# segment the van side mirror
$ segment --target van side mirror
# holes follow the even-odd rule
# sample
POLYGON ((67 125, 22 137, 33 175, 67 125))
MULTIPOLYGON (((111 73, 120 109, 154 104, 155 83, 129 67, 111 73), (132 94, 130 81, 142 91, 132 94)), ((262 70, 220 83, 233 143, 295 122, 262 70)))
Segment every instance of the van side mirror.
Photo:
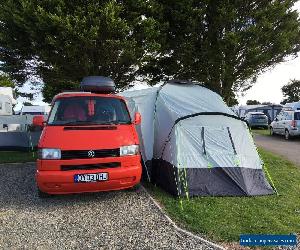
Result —
POLYGON ((134 119, 134 124, 137 125, 141 124, 141 115, 138 111, 137 113, 136 111, 134 119))
POLYGON ((276 116, 275 121, 278 121, 278 118, 276 116))
POLYGON ((45 120, 43 115, 37 115, 33 117, 33 123, 32 121, 33 126, 34 126, 44 127, 45 123, 45 120))

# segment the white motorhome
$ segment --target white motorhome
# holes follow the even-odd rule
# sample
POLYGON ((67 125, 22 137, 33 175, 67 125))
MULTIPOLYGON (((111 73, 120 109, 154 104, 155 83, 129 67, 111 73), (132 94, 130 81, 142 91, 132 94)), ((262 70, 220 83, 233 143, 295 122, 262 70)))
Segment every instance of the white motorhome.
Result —
POLYGON ((4 95, 0 94, 0 115, 12 115, 13 113, 12 105, 12 101, 10 97, 8 95, 4 95))
POLYGON ((284 105, 284 109, 285 109, 300 110, 300 101, 297 102, 287 103, 284 105))
POLYGON ((48 115, 50 110, 50 106, 40 106, 35 105, 31 106, 23 106, 21 110, 20 115, 48 115))
POLYGON ((12 115, 13 113, 13 105, 14 105, 18 102, 15 100, 13 88, 9 87, 0 87, 0 115, 12 115))

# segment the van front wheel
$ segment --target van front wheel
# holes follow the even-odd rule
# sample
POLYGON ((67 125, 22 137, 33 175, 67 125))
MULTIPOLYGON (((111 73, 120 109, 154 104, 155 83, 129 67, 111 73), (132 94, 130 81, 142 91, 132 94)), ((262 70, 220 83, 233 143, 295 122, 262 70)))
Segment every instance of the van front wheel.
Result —
POLYGON ((134 192, 139 190, 140 188, 140 184, 138 184, 134 186, 127 189, 125 190, 129 191, 134 192))
POLYGON ((51 197, 51 195, 42 191, 39 189, 38 190, 38 197, 41 198, 47 198, 51 197))

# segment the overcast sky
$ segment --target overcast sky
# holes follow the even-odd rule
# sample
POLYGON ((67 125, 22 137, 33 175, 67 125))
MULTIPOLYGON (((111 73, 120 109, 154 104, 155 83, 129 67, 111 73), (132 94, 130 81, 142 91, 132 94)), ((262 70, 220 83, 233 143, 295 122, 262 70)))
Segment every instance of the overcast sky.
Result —
MULTIPOLYGON (((300 80, 300 52, 296 59, 281 63, 276 66, 272 69, 266 72, 259 76, 255 85, 251 89, 246 92, 245 96, 239 98, 240 104, 245 104, 247 100, 252 99, 257 100, 261 102, 268 101, 274 103, 279 103, 282 101, 283 97, 281 90, 282 86, 289 82, 290 79, 296 79, 300 80)), ((300 0, 295 4, 295 8, 300 12, 300 0)))

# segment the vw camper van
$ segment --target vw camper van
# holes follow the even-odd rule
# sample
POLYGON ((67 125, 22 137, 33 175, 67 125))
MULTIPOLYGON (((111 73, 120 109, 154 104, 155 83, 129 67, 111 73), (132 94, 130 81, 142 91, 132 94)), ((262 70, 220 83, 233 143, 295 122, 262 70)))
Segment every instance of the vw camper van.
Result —
POLYGON ((39 196, 43 197, 52 194, 60 194, 90 192, 104 191, 125 189, 134 187, 140 182, 142 169, 139 148, 139 141, 135 126, 141 123, 141 117, 139 113, 135 113, 134 118, 131 118, 124 98, 114 94, 115 85, 111 78, 96 76, 90 76, 83 79, 80 92, 66 92, 56 95, 52 102, 52 108, 47 121, 43 121, 43 116, 34 116, 33 125, 44 127, 38 145, 38 155, 36 175, 39 196))

